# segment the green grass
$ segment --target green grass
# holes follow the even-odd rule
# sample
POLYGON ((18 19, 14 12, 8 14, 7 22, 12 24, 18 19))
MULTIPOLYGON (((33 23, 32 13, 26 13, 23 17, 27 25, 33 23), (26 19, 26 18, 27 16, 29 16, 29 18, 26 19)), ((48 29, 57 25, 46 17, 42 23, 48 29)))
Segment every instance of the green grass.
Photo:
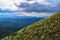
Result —
POLYGON ((12 34, 7 36, 8 37, 6 37, 1 40, 60 40, 60 12, 57 12, 57 13, 53 15, 48 17, 48 18, 41 20, 35 23, 30 25, 27 27, 22 29, 17 32, 13 33, 12 34))

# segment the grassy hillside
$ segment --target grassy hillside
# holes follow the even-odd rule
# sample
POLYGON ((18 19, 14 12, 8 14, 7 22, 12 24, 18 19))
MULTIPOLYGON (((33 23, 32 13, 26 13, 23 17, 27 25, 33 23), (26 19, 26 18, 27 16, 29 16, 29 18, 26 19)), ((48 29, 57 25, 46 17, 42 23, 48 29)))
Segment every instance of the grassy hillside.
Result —
POLYGON ((7 36, 8 37, 6 37, 1 40, 60 40, 60 12, 57 12, 57 13, 43 20, 41 20, 31 25, 30 25, 27 27, 20 30, 19 31, 7 36))

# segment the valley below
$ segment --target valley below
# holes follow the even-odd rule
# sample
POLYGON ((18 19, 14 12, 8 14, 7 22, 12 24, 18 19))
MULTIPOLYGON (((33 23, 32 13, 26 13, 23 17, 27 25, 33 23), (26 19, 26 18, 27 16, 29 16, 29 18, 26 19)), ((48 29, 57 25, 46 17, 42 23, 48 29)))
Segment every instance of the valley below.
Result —
POLYGON ((39 21, 40 20, 45 18, 41 17, 43 18, 39 17, 31 17, 19 16, 15 16, 9 17, 5 16, 3 17, 4 16, 0 17, 0 38, 2 38, 8 35, 8 34, 12 34, 10 33, 15 32, 29 25, 34 23, 35 22, 39 21))

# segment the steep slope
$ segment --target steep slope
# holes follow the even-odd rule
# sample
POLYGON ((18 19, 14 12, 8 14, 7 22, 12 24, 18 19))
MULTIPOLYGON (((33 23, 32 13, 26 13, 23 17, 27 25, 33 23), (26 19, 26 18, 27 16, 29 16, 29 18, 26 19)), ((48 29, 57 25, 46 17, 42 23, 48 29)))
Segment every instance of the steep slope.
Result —
POLYGON ((18 31, 18 30, 27 26, 30 24, 31 24, 38 21, 39 20, 43 19, 44 18, 32 17, 20 16, 13 16, 9 17, 11 16, 6 16, 0 15, 0 39, 14 32, 18 31), (31 21, 30 22, 30 20, 31 20, 31 21))
POLYGON ((43 20, 37 22, 33 24, 28 26, 29 27, 24 28, 19 31, 7 36, 8 37, 6 37, 1 40, 60 40, 60 12, 57 12, 57 13, 43 20))

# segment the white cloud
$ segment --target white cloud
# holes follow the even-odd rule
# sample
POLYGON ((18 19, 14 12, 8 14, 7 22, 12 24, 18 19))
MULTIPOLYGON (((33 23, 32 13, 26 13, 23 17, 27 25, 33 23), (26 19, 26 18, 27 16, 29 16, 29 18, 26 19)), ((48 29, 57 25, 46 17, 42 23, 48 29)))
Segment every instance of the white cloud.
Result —
MULTIPOLYGON (((20 2, 28 2, 25 0, 0 0, 0 8, 2 9, 6 9, 17 10, 18 8, 15 4, 15 3, 19 5, 20 5, 20 2)), ((29 2, 32 3, 34 2, 29 2)))
MULTIPOLYGON (((52 4, 46 1, 48 0, 33 0, 29 1, 23 0, 0 0, 0 8, 4 9, 8 9, 17 10, 19 8, 17 7, 16 7, 15 3, 18 5, 20 5, 20 2, 24 2, 31 3, 37 2, 45 5, 50 5, 52 4)), ((55 2, 54 3, 57 1, 53 0, 51 0, 55 2)))
POLYGON ((20 5, 20 2, 26 2, 26 0, 14 0, 14 2, 18 5, 20 5))
POLYGON ((17 8, 14 4, 14 0, 0 0, 0 8, 3 9, 9 9, 16 10, 17 8))
POLYGON ((19 13, 15 14, 18 16, 32 16, 39 17, 43 17, 47 16, 52 15, 52 13, 48 14, 50 13, 43 12, 39 13, 34 12, 30 13, 24 12, 19 13))
POLYGON ((45 0, 36 0, 37 2, 45 5, 51 4, 45 0))
POLYGON ((55 7, 57 2, 54 0, 49 0, 52 2, 48 2, 48 0, 33 0, 29 1, 23 0, 15 0, 15 3, 18 5, 20 5, 21 2, 24 2, 32 4, 33 3, 37 2, 43 5, 48 6, 55 7))
POLYGON ((15 4, 16 2, 18 6, 20 3, 21 2, 33 3, 36 2, 46 5, 50 4, 50 3, 46 1, 48 0, 33 0, 29 1, 23 0, 15 0, 15 4))

